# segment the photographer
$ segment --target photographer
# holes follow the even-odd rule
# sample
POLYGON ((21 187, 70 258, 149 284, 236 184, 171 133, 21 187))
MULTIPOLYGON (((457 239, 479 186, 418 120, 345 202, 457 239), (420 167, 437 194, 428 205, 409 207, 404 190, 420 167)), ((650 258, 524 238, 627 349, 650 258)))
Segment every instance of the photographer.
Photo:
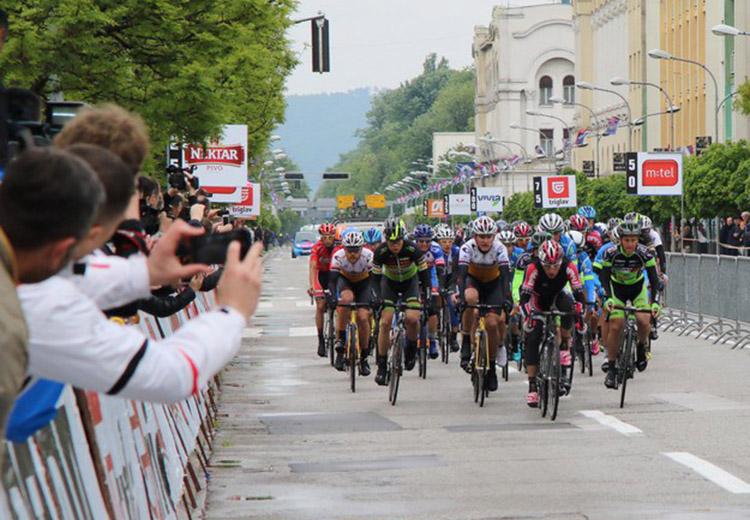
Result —
MULTIPOLYGON (((20 154, 8 164, 3 182, 0 186, 0 345, 0 427, 4 432, 7 415, 25 377, 28 362, 27 345, 29 334, 16 290, 16 284, 31 284, 45 280, 61 269, 69 260, 72 248, 88 231, 104 195, 102 188, 94 173, 86 163, 71 154, 50 148, 28 150, 20 154)), ((3 457, 0 447, 0 462, 3 457)))
POLYGON ((159 232, 161 219, 161 215, 164 211, 164 203, 158 183, 147 177, 143 176, 139 176, 137 182, 137 191, 139 199, 139 210, 141 223, 146 234, 150 235, 154 235, 159 232))

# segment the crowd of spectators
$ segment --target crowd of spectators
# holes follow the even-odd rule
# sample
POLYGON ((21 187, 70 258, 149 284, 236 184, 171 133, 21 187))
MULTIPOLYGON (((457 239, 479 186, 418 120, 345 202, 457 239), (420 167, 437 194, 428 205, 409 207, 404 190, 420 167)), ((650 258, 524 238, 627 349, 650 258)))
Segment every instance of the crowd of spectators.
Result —
POLYGON ((52 146, 23 150, 8 163, 0 189, 0 350, 0 430, 16 440, 42 426, 48 410, 41 409, 39 395, 49 395, 49 389, 68 383, 83 389, 154 402, 176 402, 200 390, 237 352, 246 323, 257 307, 262 276, 261 244, 256 244, 243 256, 238 241, 229 244, 223 266, 198 264, 180 252, 188 242, 207 233, 235 232, 245 224, 210 206, 210 197, 201 188, 162 186, 140 172, 149 150, 148 130, 140 117, 113 104, 85 109, 64 127, 52 146), (189 304, 196 292, 215 289, 217 308, 190 321, 165 340, 154 342, 130 324, 137 322, 140 311, 166 317, 189 304))
POLYGON ((750 256, 750 211, 745 211, 737 216, 727 216, 722 218, 718 226, 718 237, 714 233, 713 238, 707 229, 707 223, 698 219, 691 219, 683 223, 679 231, 673 233, 677 251, 688 253, 708 254, 710 252, 714 254, 718 251, 720 255, 735 256, 750 256), (715 243, 716 247, 712 247, 715 243))

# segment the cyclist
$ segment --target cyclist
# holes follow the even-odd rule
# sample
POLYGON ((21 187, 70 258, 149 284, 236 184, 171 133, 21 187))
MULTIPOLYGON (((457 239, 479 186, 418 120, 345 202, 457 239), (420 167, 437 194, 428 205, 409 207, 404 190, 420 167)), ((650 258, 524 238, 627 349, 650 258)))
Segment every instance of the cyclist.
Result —
POLYGON ((364 232, 365 248, 373 252, 382 242, 382 233, 380 229, 375 227, 371 227, 371 228, 364 232))
MULTIPOLYGON (((594 333, 597 329, 598 316, 595 311, 597 297, 596 288, 596 276, 593 270, 593 266, 588 254, 585 249, 586 244, 583 233, 572 229, 569 234, 578 249, 576 267, 579 273, 579 276, 584 287, 584 293, 586 306, 584 320, 594 333)), ((598 355, 599 351, 599 346, 596 334, 592 334, 593 337, 591 351, 592 355, 598 355)))
MULTIPOLYGON (((667 266, 662 239, 659 233, 653 227, 651 219, 647 216, 641 214, 640 219, 642 230, 640 243, 646 246, 652 254, 657 260, 657 271, 659 276, 658 287, 659 292, 663 291, 664 285, 668 280, 666 270, 667 266)), ((656 318, 652 319, 651 339, 655 340, 658 339, 657 324, 656 318)), ((648 352, 649 357, 651 352, 648 352)))
MULTIPOLYGON (((427 224, 418 224, 415 229, 413 235, 417 248, 422 254, 430 270, 431 284, 431 297, 426 301, 428 318, 429 353, 430 359, 436 359, 439 355, 436 337, 437 333, 438 321, 437 311, 439 307, 439 295, 445 275, 445 259, 442 248, 433 240, 434 234, 433 229, 427 224)), ((422 286, 422 294, 426 294, 426 287, 422 286)))
POLYGON ((309 282, 310 286, 308 293, 316 298, 316 312, 315 319, 318 336, 318 356, 327 357, 323 329, 325 311, 327 302, 324 298, 324 290, 328 288, 328 279, 333 252, 336 229, 332 223, 325 223, 320 225, 318 231, 320 238, 312 248, 309 264, 309 282))
MULTIPOLYGON (((373 265, 373 252, 364 248, 365 240, 362 233, 356 230, 347 232, 342 239, 342 248, 337 251, 333 255, 329 278, 329 289, 330 295, 338 294, 337 325, 337 339, 335 344, 336 356, 333 366, 340 371, 344 371, 344 346, 346 339, 346 327, 350 319, 351 308, 341 306, 355 302, 359 304, 369 304, 371 299, 370 284, 370 275, 373 265)), ((363 376, 370 375, 370 369, 368 361, 370 328, 369 310, 366 306, 356 310, 358 332, 361 355, 360 370, 363 376)))
POLYGON ((515 226, 514 227, 513 231, 516 237, 516 243, 511 256, 511 262, 514 263, 522 253, 526 252, 529 248, 530 240, 533 234, 533 229, 527 223, 522 221, 515 226))
MULTIPOLYGON (((602 285, 600 273, 601 272, 604 253, 614 245, 619 245, 619 226, 622 220, 618 218, 611 218, 608 222, 608 231, 606 235, 609 239, 598 250, 592 265, 596 276, 599 280, 598 285, 601 286, 601 296, 603 302, 606 296, 602 285)), ((599 326, 601 333, 601 337, 606 346, 609 328, 609 322, 606 313, 602 312, 599 321, 599 326)), ((602 370, 607 372, 609 364, 606 359, 602 365, 602 370)))
POLYGON ((499 233, 506 230, 511 229, 511 227, 506 221, 502 219, 498 219, 495 223, 496 223, 497 232, 499 233))
POLYGON ((454 242, 455 239, 453 230, 448 226, 443 224, 438 226, 435 231, 435 238, 442 250, 445 258, 445 277, 443 285, 445 296, 442 303, 448 305, 451 322, 451 330, 449 341, 451 352, 457 352, 459 348, 457 341, 457 333, 460 322, 460 318, 453 299, 456 291, 456 278, 458 258, 460 249, 454 242))
POLYGON ((417 341, 420 313, 419 308, 419 282, 430 291, 426 296, 431 296, 431 282, 429 269, 423 255, 413 243, 405 240, 406 226, 401 218, 390 218, 385 221, 383 233, 386 240, 375 251, 373 261, 373 284, 376 302, 384 302, 380 322, 379 340, 377 358, 377 372, 375 380, 378 385, 385 385, 387 377, 387 358, 390 341, 390 334, 395 306, 399 293, 408 307, 405 313, 405 320, 407 339, 404 360, 406 370, 412 370, 416 362, 417 341))
MULTIPOLYGON (((502 308, 508 316, 512 307, 512 296, 510 290, 509 260, 506 248, 496 237, 496 224, 490 217, 483 216, 476 219, 473 224, 474 238, 463 245, 459 254, 457 282, 460 297, 468 304, 485 304, 494 307, 488 311, 486 321, 490 359, 490 368, 487 375, 487 389, 492 392, 498 389, 495 361, 501 340, 505 335, 505 322, 501 314, 502 308)), ((461 359, 461 366, 465 371, 469 366, 471 351, 471 339, 476 320, 476 309, 468 309, 463 312, 461 359)), ((500 363, 505 363, 501 356, 500 363)), ((500 353, 505 354, 505 349, 500 353)))
POLYGON ((577 231, 581 233, 584 239, 585 239, 586 234, 590 231, 589 222, 586 218, 578 214, 573 214, 569 219, 569 231, 577 231))
POLYGON ((593 229, 597 215, 596 209, 589 205, 584 205, 578 209, 577 214, 580 216, 584 217, 587 221, 588 226, 587 226, 589 230, 593 229))
POLYGON ((557 241, 561 246, 567 259, 572 262, 575 262, 577 257, 576 253, 575 246, 565 232, 565 225, 564 221, 560 215, 556 213, 547 213, 540 218, 538 226, 539 231, 550 233, 555 241, 557 241))
POLYGON ((514 233, 511 229, 506 229, 506 230, 498 232, 498 238, 504 246, 505 246, 509 256, 510 267, 513 267, 513 262, 516 248, 515 244, 517 238, 514 233))
MULTIPOLYGON (((520 306, 526 317, 524 326, 526 334, 525 350, 529 388, 527 396, 527 406, 538 407, 539 401, 536 379, 539 362, 539 349, 542 338, 544 322, 532 316, 534 311, 550 311, 553 307, 562 312, 575 312, 580 315, 584 300, 583 288, 575 264, 566 258, 559 243, 553 240, 547 240, 541 244, 537 255, 528 266, 520 294, 520 306), (569 284, 572 290, 572 294, 564 289, 569 284)), ((569 342, 574 319, 572 315, 561 318, 561 327, 560 366, 570 366, 569 342), (563 361, 567 358, 567 364, 563 361)), ((562 388, 568 387, 566 380, 562 388)))
MULTIPOLYGON (((624 311, 614 309, 614 305, 623 306, 629 301, 638 309, 650 309, 653 316, 659 315, 659 309, 657 284, 652 284, 647 291, 644 275, 644 270, 651 280, 657 280, 656 261, 646 247, 637 242, 641 233, 640 221, 624 221, 618 228, 620 246, 612 245, 603 256, 600 277, 606 295, 605 310, 608 314, 609 325, 606 343, 608 358, 608 369, 604 385, 615 390, 617 386, 617 370, 615 365, 619 349, 620 337, 624 327, 624 311)), ((643 314, 637 314, 638 339, 636 349, 636 367, 640 372, 647 368, 646 350, 650 328, 650 317, 643 314)))

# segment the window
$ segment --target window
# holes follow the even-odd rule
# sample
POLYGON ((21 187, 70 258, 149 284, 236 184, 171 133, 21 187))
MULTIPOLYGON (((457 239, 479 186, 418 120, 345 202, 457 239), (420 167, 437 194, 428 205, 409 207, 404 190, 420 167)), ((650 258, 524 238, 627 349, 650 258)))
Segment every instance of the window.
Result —
POLYGON ((540 140, 540 146, 546 157, 552 157, 554 153, 553 145, 554 129, 541 129, 540 140))
POLYGON ((563 94, 565 103, 575 103, 575 81, 574 76, 570 75, 564 78, 563 83, 563 94))
POLYGON ((539 82, 540 95, 539 100, 540 105, 551 105, 550 98, 553 96, 552 92, 553 84, 552 79, 548 76, 543 76, 539 82))

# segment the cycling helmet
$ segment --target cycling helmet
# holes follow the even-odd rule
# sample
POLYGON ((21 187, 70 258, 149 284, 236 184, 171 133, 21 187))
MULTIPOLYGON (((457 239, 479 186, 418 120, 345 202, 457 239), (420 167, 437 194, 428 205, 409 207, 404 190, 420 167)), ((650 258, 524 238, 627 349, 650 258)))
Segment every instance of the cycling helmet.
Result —
POLYGON ((592 248, 597 252, 603 245, 601 236, 597 233, 591 232, 586 237, 586 244, 592 248))
POLYGON ((509 224, 504 220, 503 219, 499 219, 495 222, 496 224, 496 228, 498 232, 500 232, 510 228, 509 224))
POLYGON ((346 232, 342 240, 342 246, 345 248, 361 248, 365 243, 365 239, 362 232, 355 230, 346 232))
POLYGON ((525 222, 521 222, 514 227, 513 231, 517 238, 528 238, 532 236, 533 232, 532 228, 525 222))
POLYGON ((486 235, 495 234, 497 231, 497 227, 495 221, 487 216, 482 216, 475 219, 472 225, 472 230, 474 235, 486 235))
POLYGON ((318 231, 319 235, 334 235, 336 231, 335 227, 333 224, 329 223, 324 223, 319 226, 318 231))
POLYGON ((608 232, 612 232, 613 230, 617 228, 622 221, 621 219, 614 217, 609 219, 607 226, 608 232))
POLYGON ((625 215, 623 220, 625 221, 629 221, 634 222, 639 220, 640 219, 640 215, 636 212, 630 212, 625 215))
POLYGON ((578 214, 574 214, 569 218, 570 229, 576 231, 583 232, 588 229, 588 223, 587 218, 583 216, 578 214))
POLYGON ((564 255, 562 248, 558 242, 554 240, 547 240, 541 244, 538 254, 540 260, 543 265, 557 265, 561 263, 564 255))
POLYGON ((632 221, 626 220, 618 226, 619 234, 620 238, 628 236, 639 236, 641 232, 641 225, 639 221, 632 221))
POLYGON ((373 227, 364 232, 364 239, 366 243, 371 244, 376 244, 382 242, 382 233, 380 229, 373 227))
POLYGON ((620 227, 619 225, 614 228, 614 229, 610 231, 610 236, 611 242, 615 244, 615 245, 619 245, 620 243, 620 227))
POLYGON ((547 213, 541 217, 538 227, 538 231, 544 231, 553 234, 562 232, 564 229, 564 223, 562 218, 559 214, 555 213, 547 213))
POLYGON ((516 235, 511 230, 507 229, 499 232, 499 237, 502 243, 506 244, 507 243, 514 243, 516 240, 516 235))
POLYGON ((449 226, 445 225, 441 225, 436 228, 435 233, 435 239, 438 240, 449 239, 453 240, 455 237, 453 230, 449 226))
POLYGON ((580 250, 585 243, 585 237, 584 233, 574 230, 568 231, 568 235, 572 241, 576 246, 580 250))
POLYGON ((602 222, 598 222, 594 224, 593 229, 593 230, 597 231, 600 235, 600 236, 604 236, 608 229, 606 224, 602 222))
POLYGON ((473 236, 473 220, 471 220, 465 225, 464 230, 464 239, 466 240, 470 240, 473 236))
POLYGON ((641 215, 640 222, 642 230, 642 231, 646 232, 651 230, 653 226, 652 220, 647 216, 645 215, 641 215))
POLYGON ((552 239, 551 234, 541 231, 537 231, 532 235, 531 240, 532 248, 537 248, 544 242, 552 239))
POLYGON ((406 233, 406 226, 402 219, 394 217, 391 217, 385 220, 383 233, 385 236, 386 240, 393 241, 401 240, 405 237, 406 233))
POLYGON ((587 219, 596 219, 597 213, 593 207, 589 205, 585 205, 578 209, 578 215, 582 216, 587 219))
POLYGON ((431 226, 427 224, 420 224, 415 227, 413 234, 414 240, 419 239, 433 239, 433 231, 431 226))

